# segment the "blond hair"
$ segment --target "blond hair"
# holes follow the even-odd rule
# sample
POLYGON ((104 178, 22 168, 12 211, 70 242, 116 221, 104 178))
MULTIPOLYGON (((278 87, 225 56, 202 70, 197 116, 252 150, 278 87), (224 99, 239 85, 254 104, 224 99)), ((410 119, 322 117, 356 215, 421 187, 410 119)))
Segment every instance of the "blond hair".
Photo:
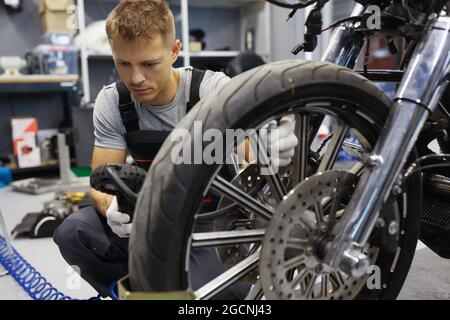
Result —
POLYGON ((156 34, 160 34, 165 44, 169 47, 175 40, 175 25, 173 15, 166 1, 162 0, 122 0, 108 16, 106 24, 106 31, 110 42, 116 35, 124 40, 131 41, 145 39, 153 39, 156 34))

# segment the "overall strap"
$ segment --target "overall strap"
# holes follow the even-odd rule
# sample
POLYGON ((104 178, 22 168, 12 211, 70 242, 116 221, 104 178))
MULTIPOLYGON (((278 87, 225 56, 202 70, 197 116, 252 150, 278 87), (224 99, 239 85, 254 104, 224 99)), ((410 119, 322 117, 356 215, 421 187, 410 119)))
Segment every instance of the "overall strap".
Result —
POLYGON ((187 104, 186 113, 187 113, 199 102, 200 98, 200 88, 201 82, 202 82, 205 75, 205 71, 199 69, 193 68, 192 71, 192 76, 190 88, 190 98, 188 103, 187 104))
MULTIPOLYGON (((127 132, 138 131, 139 129, 139 120, 135 105, 131 98, 131 94, 127 88, 122 81, 116 81, 116 87, 119 94, 119 111, 125 128, 127 132)), ((187 104, 186 108, 186 112, 188 112, 199 102, 200 98, 199 90, 205 74, 205 71, 193 68, 192 72, 192 76, 190 90, 190 98, 187 104)))
POLYGON ((125 128, 127 132, 138 131, 139 129, 139 120, 137 112, 135 108, 135 104, 132 100, 130 92, 121 80, 116 82, 116 87, 119 94, 119 111, 125 128))

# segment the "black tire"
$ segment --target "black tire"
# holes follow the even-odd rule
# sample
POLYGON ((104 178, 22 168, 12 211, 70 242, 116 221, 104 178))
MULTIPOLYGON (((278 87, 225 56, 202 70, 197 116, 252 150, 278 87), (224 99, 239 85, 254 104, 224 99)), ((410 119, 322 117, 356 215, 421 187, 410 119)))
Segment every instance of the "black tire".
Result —
MULTIPOLYGON (((216 128, 223 132, 229 128, 247 128, 277 114, 290 103, 302 101, 312 96, 322 96, 344 101, 351 101, 355 109, 346 113, 350 123, 364 121, 373 144, 375 142, 389 112, 390 101, 378 88, 365 78, 345 68, 328 63, 299 60, 291 60, 273 63, 251 70, 238 76, 219 91, 213 93, 197 105, 183 120, 177 127, 185 129, 192 133, 194 120, 203 121, 203 129, 216 128)), ((136 208, 134 226, 130 241, 130 257, 129 270, 132 289, 136 291, 163 291, 186 290, 188 286, 188 276, 185 270, 187 245, 194 223, 194 215, 200 205, 202 196, 207 184, 219 167, 212 165, 174 165, 171 160, 171 150, 175 143, 168 139, 163 145, 149 171, 140 194, 136 208)), ((401 237, 402 249, 394 272, 387 275, 383 274, 388 284, 387 288, 363 293, 360 298, 395 298, 399 292, 406 277, 414 254, 419 231, 420 199, 420 189, 417 194, 408 193, 408 217, 401 227, 405 234, 401 237)))

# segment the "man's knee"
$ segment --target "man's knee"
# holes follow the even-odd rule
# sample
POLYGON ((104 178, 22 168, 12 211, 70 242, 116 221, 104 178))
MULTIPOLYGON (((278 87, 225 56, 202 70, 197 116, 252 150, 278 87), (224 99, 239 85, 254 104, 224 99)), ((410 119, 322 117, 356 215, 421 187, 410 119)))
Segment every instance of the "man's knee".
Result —
POLYGON ((93 220, 92 214, 97 214, 93 208, 89 207, 90 208, 85 208, 68 216, 55 231, 53 237, 54 242, 57 244, 62 254, 65 258, 78 252, 82 252, 86 247, 86 241, 91 233, 93 236, 96 232, 95 227, 95 221, 90 221, 93 220))
POLYGON ((80 222, 79 221, 67 218, 62 223, 55 231, 53 237, 54 242, 61 248, 67 247, 71 247, 75 243, 77 242, 77 231, 79 227, 80 222))

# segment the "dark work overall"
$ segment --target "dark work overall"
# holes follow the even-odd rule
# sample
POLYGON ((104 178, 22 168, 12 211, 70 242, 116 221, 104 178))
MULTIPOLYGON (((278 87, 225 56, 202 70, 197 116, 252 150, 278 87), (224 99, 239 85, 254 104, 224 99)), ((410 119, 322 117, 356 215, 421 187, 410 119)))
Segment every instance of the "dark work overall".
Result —
MULTIPOLYGON (((108 225, 105 217, 98 213, 92 206, 81 210, 69 216, 54 233, 54 240, 66 261, 71 265, 79 268, 82 277, 88 282, 103 296, 110 296, 110 285, 128 273, 128 239, 123 239, 114 234, 108 225)), ((162 144, 170 133, 169 131, 152 131, 139 129, 139 119, 129 91, 122 82, 117 82, 116 86, 119 93, 119 109, 126 132, 125 137, 128 151, 138 165, 147 170, 162 144)), ((191 253, 190 276, 193 289, 197 289, 223 272, 223 268, 214 248, 194 248, 191 253)), ((199 100, 199 88, 204 76, 204 71, 193 69, 189 101, 186 107, 186 114, 199 100)), ((250 287, 241 283, 237 283, 216 297, 220 299, 240 299, 244 298, 250 287)), ((212 223, 196 225, 196 232, 203 232, 212 231, 212 223)))
MULTIPOLYGON (((170 133, 170 131, 140 130, 139 125, 139 120, 137 112, 135 108, 135 103, 132 101, 131 94, 123 83, 119 81, 116 85, 119 95, 119 109, 123 124, 126 130, 125 137, 128 152, 139 166, 147 171, 156 155, 163 143, 170 133)), ((190 100, 187 104, 186 109, 186 114, 190 111, 200 99, 199 94, 200 85, 203 79, 205 72, 197 69, 193 69, 190 91, 190 100)))

